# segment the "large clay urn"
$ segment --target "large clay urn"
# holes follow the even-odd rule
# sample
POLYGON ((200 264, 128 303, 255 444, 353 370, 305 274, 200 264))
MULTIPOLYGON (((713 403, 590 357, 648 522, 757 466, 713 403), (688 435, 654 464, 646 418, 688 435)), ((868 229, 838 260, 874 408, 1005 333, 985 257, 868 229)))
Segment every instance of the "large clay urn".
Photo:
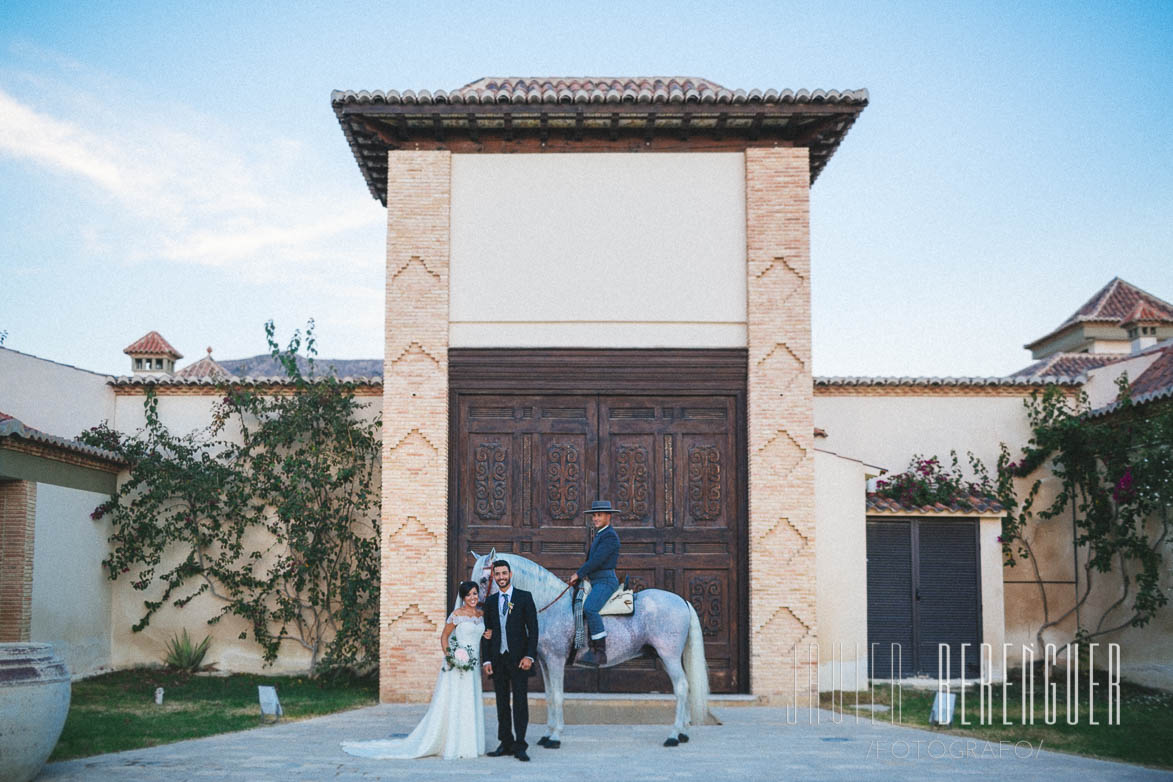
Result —
POLYGON ((71 686, 69 670, 50 644, 28 643, 0 643, 0 780, 7 782, 27 782, 36 776, 55 746, 63 727, 70 703, 71 686))

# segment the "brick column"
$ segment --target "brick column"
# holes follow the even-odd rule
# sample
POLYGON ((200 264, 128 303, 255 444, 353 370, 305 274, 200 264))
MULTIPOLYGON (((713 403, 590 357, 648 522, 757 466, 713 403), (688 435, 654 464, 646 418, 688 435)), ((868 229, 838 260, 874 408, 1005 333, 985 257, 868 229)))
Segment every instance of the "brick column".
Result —
POLYGON ((0 480, 0 642, 20 642, 29 640, 33 578, 36 484, 30 481, 14 480, 0 480))
POLYGON ((426 701, 431 695, 439 659, 439 635, 446 617, 448 458, 448 328, 450 152, 390 151, 389 158, 387 209, 388 213, 382 463, 380 652, 380 698, 383 702, 426 701))
POLYGON ((816 614, 813 419, 813 380, 810 367, 811 341, 809 221, 809 161, 807 148, 747 149, 746 158, 747 276, 748 302, 748 445, 750 572, 750 677, 752 693, 788 701, 793 691, 792 661, 797 651, 799 696, 803 695, 807 680, 807 645, 817 640, 816 614))

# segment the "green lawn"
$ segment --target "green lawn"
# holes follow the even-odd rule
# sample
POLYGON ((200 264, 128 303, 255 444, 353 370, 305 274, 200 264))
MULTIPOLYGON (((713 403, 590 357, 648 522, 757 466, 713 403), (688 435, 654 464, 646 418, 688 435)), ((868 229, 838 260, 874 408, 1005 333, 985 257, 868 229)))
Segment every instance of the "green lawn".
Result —
POLYGON ((374 678, 330 684, 298 677, 239 675, 224 677, 194 676, 157 669, 133 669, 74 682, 70 710, 59 741, 49 761, 54 761, 170 743, 176 741, 257 727, 260 723, 257 685, 275 685, 287 720, 296 720, 376 704, 377 688, 374 678), (166 690, 163 706, 154 705, 154 690, 160 686, 166 690))
MULTIPOLYGON (((1020 672, 1012 670, 1006 717, 1013 725, 1002 725, 1002 698, 1000 684, 993 687, 994 708, 992 725, 979 725, 979 703, 976 689, 966 686, 965 718, 971 725, 963 727, 958 724, 961 706, 959 693, 952 727, 929 727, 928 719, 936 690, 902 689, 902 725, 927 728, 951 735, 970 736, 996 743, 1026 741, 1037 749, 1041 741, 1043 749, 1173 769, 1173 693, 1123 682, 1121 686, 1120 724, 1108 725, 1107 690, 1098 676, 1094 704, 1096 725, 1089 724, 1087 708, 1087 686, 1086 673, 1080 685, 1080 704, 1078 725, 1066 725, 1065 692, 1062 681, 1058 683, 1058 717, 1054 725, 1044 724, 1042 673, 1036 674, 1034 712, 1034 724, 1022 724, 1020 672)), ((859 703, 891 704, 888 686, 877 685, 874 693, 859 692, 859 703)), ((856 692, 841 693, 844 713, 855 714, 856 692)), ((820 700, 823 707, 839 709, 839 701, 832 702, 832 693, 823 693, 820 700)), ((889 722, 893 711, 875 715, 877 721, 889 722)), ((870 719, 870 712, 860 711, 863 716, 870 719)), ((1027 715, 1030 710, 1028 693, 1027 715)))

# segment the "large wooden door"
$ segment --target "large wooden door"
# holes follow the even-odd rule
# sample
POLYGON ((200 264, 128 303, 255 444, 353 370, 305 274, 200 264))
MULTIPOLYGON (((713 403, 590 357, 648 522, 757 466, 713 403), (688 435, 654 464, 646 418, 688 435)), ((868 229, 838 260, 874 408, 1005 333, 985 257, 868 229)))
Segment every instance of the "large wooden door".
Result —
MULTIPOLYGON (((590 525, 583 511, 596 498, 609 498, 620 510, 615 524, 623 543, 618 576, 629 577, 635 589, 655 587, 678 593, 693 604, 701 621, 713 692, 737 692, 745 689, 744 538, 745 531, 738 398, 734 395, 544 395, 454 393, 452 471, 452 583, 468 577, 468 550, 512 552, 534 559, 563 578, 583 563, 590 539, 590 525)), ((603 671, 575 669, 567 675, 568 691, 670 692, 670 683, 653 656, 649 655, 603 671)))

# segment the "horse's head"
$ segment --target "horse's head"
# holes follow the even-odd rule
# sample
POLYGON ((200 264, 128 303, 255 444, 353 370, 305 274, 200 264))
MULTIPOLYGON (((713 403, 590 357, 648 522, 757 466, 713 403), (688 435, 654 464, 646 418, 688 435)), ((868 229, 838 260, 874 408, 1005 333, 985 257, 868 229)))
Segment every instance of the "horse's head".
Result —
POLYGON ((496 552, 494 547, 487 555, 478 555, 473 551, 469 552, 474 560, 469 580, 477 584, 481 605, 485 602, 490 594, 496 590, 496 586, 492 578, 492 564, 496 558, 496 552))

